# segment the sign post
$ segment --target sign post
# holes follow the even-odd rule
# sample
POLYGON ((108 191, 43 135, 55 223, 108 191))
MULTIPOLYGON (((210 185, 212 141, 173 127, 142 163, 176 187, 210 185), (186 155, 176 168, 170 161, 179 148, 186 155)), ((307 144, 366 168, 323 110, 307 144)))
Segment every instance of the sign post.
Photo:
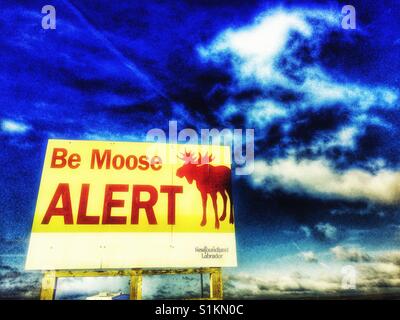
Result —
POLYGON ((187 269, 155 270, 143 269, 121 270, 107 270, 95 271, 91 270, 81 271, 45 271, 42 280, 42 284, 40 296, 40 300, 52 300, 55 298, 57 281, 59 278, 72 277, 95 277, 130 276, 130 300, 142 300, 142 275, 163 275, 184 274, 209 273, 210 277, 210 291, 208 299, 201 297, 202 299, 213 300, 222 300, 223 296, 222 273, 221 268, 200 268, 198 269, 187 269))
POLYGON ((142 298, 142 270, 138 270, 138 271, 135 272, 135 271, 132 272, 130 278, 130 300, 141 300, 142 298))
POLYGON ((42 279, 42 283, 40 295, 40 300, 53 300, 55 296, 56 286, 57 282, 56 273, 55 271, 45 271, 42 279))
POLYGON ((221 267, 235 267, 237 263, 231 180, 231 149, 226 146, 189 145, 146 143, 54 140, 49 140, 41 180, 26 263, 26 270, 45 270, 42 284, 41 299, 53 299, 57 278, 68 276, 109 276, 122 275, 130 277, 131 283, 131 299, 141 299, 142 275, 165 274, 210 273, 210 299, 222 299, 222 284, 221 267))

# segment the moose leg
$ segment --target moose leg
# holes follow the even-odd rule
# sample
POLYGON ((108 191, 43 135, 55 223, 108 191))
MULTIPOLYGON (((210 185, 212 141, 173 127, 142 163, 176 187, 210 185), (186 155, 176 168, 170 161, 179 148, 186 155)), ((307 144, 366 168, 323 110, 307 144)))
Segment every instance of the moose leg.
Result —
POLYGON ((229 186, 227 190, 228 196, 229 196, 230 206, 230 216, 229 223, 232 224, 234 223, 234 217, 233 206, 232 197, 231 186, 229 186))
POLYGON ((223 213, 221 217, 220 216, 220 221, 224 221, 226 217, 226 211, 227 197, 225 193, 225 190, 222 190, 220 193, 223 199, 223 213))
POLYGON ((213 204, 213 206, 215 214, 215 228, 218 229, 219 229, 219 219, 218 215, 217 200, 217 193, 212 193, 211 196, 213 204))
POLYGON ((205 226, 207 221, 206 220, 206 215, 207 199, 207 193, 201 193, 202 201, 203 213, 203 217, 200 225, 203 226, 205 226))

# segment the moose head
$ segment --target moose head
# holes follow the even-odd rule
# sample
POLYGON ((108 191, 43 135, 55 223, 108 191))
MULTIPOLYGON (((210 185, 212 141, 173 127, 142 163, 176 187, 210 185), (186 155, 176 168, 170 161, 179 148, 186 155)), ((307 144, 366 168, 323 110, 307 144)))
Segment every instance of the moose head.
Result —
POLYGON ((180 178, 185 177, 190 185, 194 181, 192 180, 197 180, 198 176, 198 172, 196 168, 201 165, 207 164, 213 161, 215 159, 211 154, 209 157, 207 152, 204 157, 199 152, 197 159, 192 152, 187 152, 185 149, 185 153, 181 153, 182 156, 177 157, 185 162, 177 171, 176 175, 180 178))

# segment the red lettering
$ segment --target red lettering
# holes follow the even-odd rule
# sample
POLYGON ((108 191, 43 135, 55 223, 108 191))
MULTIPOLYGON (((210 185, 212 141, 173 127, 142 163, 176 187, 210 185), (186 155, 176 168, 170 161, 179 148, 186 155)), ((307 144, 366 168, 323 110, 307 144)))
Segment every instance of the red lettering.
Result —
POLYGON ((88 199, 90 184, 83 184, 81 190, 80 201, 78 211, 77 224, 99 224, 99 219, 101 219, 97 216, 87 216, 87 211, 88 199))
POLYGON ((158 195, 157 191, 153 186, 147 185, 134 185, 133 188, 132 203, 131 220, 131 224, 138 224, 139 218, 139 209, 141 208, 145 209, 145 210, 149 224, 157 224, 156 218, 155 216, 153 207, 156 203, 158 199, 158 195), (140 200, 140 192, 145 192, 149 193, 150 198, 146 201, 140 200))
POLYGON ((105 196, 104 200, 103 213, 102 224, 126 224, 126 217, 121 216, 117 217, 111 215, 111 209, 114 207, 124 207, 124 200, 119 200, 113 199, 113 192, 126 192, 130 189, 128 185, 114 184, 107 184, 105 190, 105 196))
POLYGON ((161 186, 160 191, 162 193, 167 193, 168 195, 168 224, 173 225, 175 224, 175 207, 176 199, 175 195, 178 193, 183 193, 183 186, 161 186))
POLYGON ((120 169, 124 166, 125 162, 125 160, 123 156, 121 155, 115 155, 113 158, 112 163, 114 168, 118 170, 120 169))
POLYGON ((151 168, 155 171, 157 171, 161 169, 162 165, 162 161, 160 157, 158 156, 154 156, 151 161, 151 168))
POLYGON ((70 184, 60 183, 57 188, 48 208, 42 221, 42 224, 48 224, 50 220, 53 216, 64 216, 64 224, 73 224, 73 219, 71 201, 69 186, 70 184), (57 203, 61 197, 62 207, 57 209, 57 203))
MULTIPOLYGON (((127 215, 115 216, 112 215, 112 208, 124 208, 125 204, 125 200, 114 198, 114 192, 129 192, 129 185, 125 184, 107 184, 105 187, 102 218, 98 215, 88 215, 88 202, 90 190, 90 184, 82 184, 81 189, 76 224, 79 225, 96 225, 100 223, 101 218, 104 225, 110 224, 111 225, 117 224, 122 225, 127 223, 127 215)), ((154 187, 150 185, 133 185, 132 196, 131 219, 131 224, 139 224, 139 214, 143 208, 147 218, 148 224, 153 225, 157 224, 154 208, 158 200, 158 190, 154 187)), ((64 224, 74 224, 74 218, 72 210, 70 190, 69 184, 64 183, 60 183, 57 187, 42 221, 42 224, 49 224, 52 217, 57 216, 63 217, 64 224)), ((176 208, 177 194, 183 193, 183 186, 165 185, 160 186, 160 193, 166 193, 168 198, 167 221, 169 225, 176 225, 176 208)))
POLYGON ((91 164, 90 168, 94 170, 95 164, 96 161, 98 169, 102 169, 105 161, 106 163, 106 169, 109 169, 110 167, 111 150, 109 149, 105 150, 101 158, 100 157, 100 151, 97 149, 93 149, 92 151, 91 164))
POLYGON ((66 165, 67 161, 66 159, 65 159, 68 152, 67 151, 65 148, 54 148, 53 151, 51 163, 51 168, 62 168, 66 165))
POLYGON ((144 155, 139 157, 139 163, 140 163, 138 167, 141 170, 147 170, 149 168, 149 164, 147 156, 144 155))
POLYGON ((51 163, 51 168, 63 168, 68 163, 68 167, 72 169, 75 169, 79 167, 81 159, 80 155, 76 153, 72 154, 68 157, 68 162, 67 159, 66 158, 68 153, 67 149, 63 148, 54 148, 53 151, 51 163))
POLYGON ((75 169, 79 167, 80 165, 81 158, 79 154, 74 153, 73 155, 72 153, 68 160, 68 165, 71 169, 75 169))
MULTIPOLYGON (((138 157, 135 155, 129 155, 126 157, 120 154, 113 155, 110 148, 101 152, 99 149, 93 149, 92 151, 91 164, 90 169, 101 169, 105 166, 105 169, 110 169, 110 165, 112 165, 112 168, 118 170, 125 168, 129 170, 133 170, 137 168, 140 170, 147 170, 150 168, 155 171, 161 170, 162 166, 162 160, 159 156, 155 156, 151 158, 151 162, 146 155, 142 155, 138 157)), ((69 161, 79 161, 74 158, 78 156, 80 161, 79 155, 74 154, 69 161)))
POLYGON ((126 166, 129 170, 133 170, 137 167, 138 161, 136 156, 132 155, 131 155, 126 158, 126 166), (130 162, 133 161, 133 163, 130 162))

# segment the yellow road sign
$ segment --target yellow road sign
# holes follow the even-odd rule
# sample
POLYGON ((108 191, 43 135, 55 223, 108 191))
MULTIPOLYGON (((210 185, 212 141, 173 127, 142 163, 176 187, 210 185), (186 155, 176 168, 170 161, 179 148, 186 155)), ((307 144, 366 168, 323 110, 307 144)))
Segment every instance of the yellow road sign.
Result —
POLYGON ((114 268, 131 267, 214 267, 236 265, 236 254, 232 200, 230 148, 225 146, 213 146, 143 143, 86 141, 49 140, 46 153, 33 224, 30 246, 26 265, 26 269, 74 269, 110 267, 114 268))

